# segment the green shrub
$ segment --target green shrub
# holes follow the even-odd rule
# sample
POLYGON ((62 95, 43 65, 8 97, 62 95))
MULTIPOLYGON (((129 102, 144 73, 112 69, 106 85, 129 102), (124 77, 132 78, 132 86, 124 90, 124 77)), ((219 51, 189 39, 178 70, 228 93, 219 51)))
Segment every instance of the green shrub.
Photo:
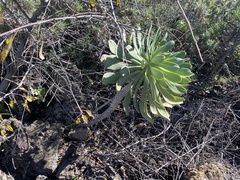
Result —
MULTIPOLYGON (((200 46, 200 49, 205 49, 209 48, 218 50, 221 45, 227 46, 228 44, 225 40, 229 38, 234 31, 240 27, 239 20, 240 14, 239 16, 240 9, 239 5, 239 1, 223 0, 225 1, 213 0, 207 0, 203 1, 195 0, 190 3, 187 1, 183 1, 182 5, 183 5, 187 15, 190 21, 196 37, 200 46)), ((188 29, 186 24, 182 17, 176 22, 177 28, 185 31, 188 29)), ((186 36, 187 39, 192 39, 190 33, 187 33, 186 36)))

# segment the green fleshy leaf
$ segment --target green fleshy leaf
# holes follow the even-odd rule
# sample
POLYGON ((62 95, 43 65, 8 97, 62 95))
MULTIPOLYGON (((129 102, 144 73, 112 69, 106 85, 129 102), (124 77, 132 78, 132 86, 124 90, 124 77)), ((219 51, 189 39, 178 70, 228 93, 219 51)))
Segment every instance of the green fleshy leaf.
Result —
POLYGON ((111 55, 103 55, 101 59, 101 60, 106 68, 110 70, 116 70, 120 69, 124 66, 126 66, 126 64, 120 60, 120 59, 115 56, 111 55))
POLYGON ((144 79, 144 75, 145 73, 146 72, 142 71, 141 72, 131 80, 133 80, 132 91, 133 89, 133 94, 136 94, 139 89, 140 85, 141 86, 144 79))
POLYGON ((145 77, 143 88, 143 90, 141 94, 141 98, 139 106, 139 110, 140 110, 142 116, 147 120, 152 123, 154 122, 153 118, 152 118, 147 109, 147 105, 148 93, 148 79, 149 78, 145 77))
POLYGON ((149 93, 148 102, 149 100, 149 105, 151 113, 155 115, 155 116, 159 116, 156 106, 154 105, 155 101, 155 98, 153 94, 149 93))
POLYGON ((140 91, 140 86, 141 86, 144 80, 145 76, 144 77, 145 72, 143 71, 142 71, 136 76, 134 76, 136 77, 132 79, 133 81, 132 89, 133 97, 133 101, 134 107, 138 113, 139 111, 140 113, 139 107, 139 103, 137 99, 139 97, 137 96, 139 89, 140 91))
POLYGON ((133 96, 133 103, 135 110, 139 113, 140 113, 139 104, 139 102, 136 94, 134 95, 133 96))
POLYGON ((178 86, 176 86, 180 84, 178 84, 167 81, 168 87, 171 91, 173 93, 180 96, 186 92, 183 93, 182 91, 179 91, 178 87, 177 89, 178 86))
POLYGON ((135 49, 128 45, 126 48, 128 52, 132 57, 140 62, 142 61, 142 58, 135 49))
POLYGON ((161 46, 155 50, 156 51, 152 54, 155 56, 158 54, 162 53, 167 52, 173 48, 175 44, 176 43, 172 40, 168 42, 164 45, 162 46, 161 46))
POLYGON ((180 76, 172 72, 168 71, 163 71, 164 77, 165 79, 166 77, 166 80, 176 83, 180 82, 182 79, 180 76))
POLYGON ((169 102, 163 102, 162 105, 166 108, 172 108, 173 106, 174 105, 167 103, 169 102))
POLYGON ((177 86, 175 87, 179 90, 178 91, 182 92, 182 94, 183 94, 187 93, 187 89, 185 87, 181 86, 177 86))
POLYGON ((157 86, 163 97, 165 101, 172 105, 182 104, 184 100, 184 98, 172 95, 170 92, 170 90, 164 88, 160 85, 157 86))
POLYGON ((139 48, 137 42, 137 38, 136 31, 135 31, 131 34, 133 34, 132 38, 133 36, 133 46, 137 53, 139 48))
POLYGON ((153 52, 155 48, 156 47, 160 44, 158 44, 159 42, 161 37, 160 30, 159 28, 156 33, 155 34, 155 35, 151 44, 149 42, 150 46, 148 46, 150 52, 153 52))
POLYGON ((143 42, 142 43, 143 38, 142 33, 141 32, 137 32, 137 38, 140 51, 143 46, 143 43, 142 45, 143 42))
POLYGON ((123 50, 123 49, 119 44, 117 47, 117 57, 121 59, 123 59, 123 57, 125 53, 123 50))
POLYGON ((137 71, 130 72, 130 78, 128 79, 132 80, 136 78, 139 74, 141 74, 142 71, 140 70, 135 70, 137 71))
POLYGON ((176 73, 183 77, 189 77, 194 75, 191 71, 190 69, 186 68, 182 68, 178 70, 177 69, 176 73))
POLYGON ((184 59, 176 57, 168 57, 164 59, 166 60, 164 61, 174 63, 180 65, 184 60, 184 59))
POLYGON ((154 98, 156 100, 159 95, 159 92, 157 88, 154 80, 153 79, 149 79, 149 82, 150 90, 152 98, 154 98))
POLYGON ((168 71, 174 72, 179 70, 180 68, 177 64, 170 62, 163 62, 159 65, 162 69, 163 68, 168 71))
POLYGON ((157 109, 154 105, 152 105, 154 106, 150 105, 150 109, 151 113, 155 115, 155 116, 159 116, 159 113, 157 109))
POLYGON ((165 45, 166 45, 167 42, 166 39, 162 39, 159 44, 158 46, 161 47, 165 45))
POLYGON ((181 68, 186 68, 190 70, 192 67, 192 65, 190 63, 186 62, 182 63, 180 65, 181 68))
POLYGON ((176 52, 171 55, 171 57, 184 58, 186 57, 186 52, 184 51, 178 51, 180 52, 176 52))
POLYGON ((192 81, 191 80, 191 79, 187 77, 183 77, 182 76, 181 81, 178 82, 181 84, 187 84, 192 81))
POLYGON ((121 76, 119 73, 109 72, 108 72, 104 74, 103 77, 102 82, 103 80, 103 84, 107 85, 112 83, 116 83, 117 81, 121 76))
POLYGON ((141 66, 131 65, 126 65, 122 67, 119 73, 123 75, 127 74, 131 74, 137 71, 141 71, 142 70, 141 66))
POLYGON ((130 80, 130 75, 129 74, 127 75, 126 73, 126 75, 119 78, 116 84, 116 90, 119 91, 120 91, 122 87, 126 82, 130 80))
POLYGON ((168 86, 168 85, 165 79, 164 78, 156 81, 158 83, 156 84, 161 84, 161 86, 163 86, 165 88, 169 87, 168 86))
POLYGON ((163 74, 160 69, 159 69, 152 67, 150 69, 152 77, 156 80, 159 80, 163 78, 163 74))
POLYGON ((126 114, 129 115, 129 105, 131 101, 131 92, 129 91, 125 97, 123 101, 123 107, 126 114))
POLYGON ((112 54, 113 53, 115 56, 117 53, 117 45, 113 40, 109 40, 108 42, 109 48, 112 54))
POLYGON ((156 108, 156 109, 158 112, 159 116, 160 116, 170 121, 170 116, 166 109, 164 105, 160 103, 156 103, 154 104, 156 108))
POLYGON ((157 109, 159 113, 159 115, 166 119, 170 121, 170 116, 168 112, 167 111, 163 105, 163 108, 159 108, 157 109))
POLYGON ((165 33, 162 39, 163 41, 167 41, 166 40, 168 36, 168 33, 165 33))
POLYGON ((151 46, 151 37, 152 29, 152 25, 151 25, 147 33, 148 34, 146 40, 146 46, 149 47, 151 46))
POLYGON ((129 54, 126 54, 126 57, 129 64, 137 65, 141 65, 141 61, 138 60, 133 57, 129 54))
POLYGON ((146 102, 142 102, 142 100, 139 106, 140 112, 143 117, 144 118, 151 123, 154 123, 154 120, 149 113, 146 106, 146 102))
POLYGON ((166 56, 160 55, 159 56, 155 56, 151 61, 151 63, 157 64, 158 65, 162 63, 164 61, 165 57, 166 56))
MULTIPOLYGON (((150 106, 150 110, 155 116, 159 116, 164 118, 168 120, 170 120, 170 116, 162 102, 162 101, 157 102, 154 98, 149 98, 150 106)), ((171 108, 171 105, 170 106, 171 108)))

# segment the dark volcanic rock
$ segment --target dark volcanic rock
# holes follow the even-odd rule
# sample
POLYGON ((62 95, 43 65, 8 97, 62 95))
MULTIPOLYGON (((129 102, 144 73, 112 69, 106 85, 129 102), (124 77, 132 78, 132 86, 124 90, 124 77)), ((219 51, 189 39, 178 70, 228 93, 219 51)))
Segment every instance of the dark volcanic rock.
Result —
POLYGON ((23 126, 18 128, 13 135, 6 139, 4 143, 2 143, 0 147, 1 151, 1 169, 9 173, 16 179, 29 179, 36 178, 39 174, 47 176, 52 174, 58 165, 58 155, 59 145, 61 142, 63 131, 63 125, 55 123, 51 124, 41 121, 34 121, 33 123, 26 127, 23 126))

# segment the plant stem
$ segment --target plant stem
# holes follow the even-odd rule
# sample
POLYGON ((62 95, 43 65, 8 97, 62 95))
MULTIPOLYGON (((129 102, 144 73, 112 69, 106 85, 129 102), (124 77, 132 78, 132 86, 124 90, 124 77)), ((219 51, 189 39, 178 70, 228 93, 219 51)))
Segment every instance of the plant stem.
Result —
POLYGON ((103 112, 104 113, 98 115, 92 120, 87 124, 80 124, 77 126, 82 127, 84 126, 85 128, 86 126, 88 127, 93 125, 97 123, 110 116, 112 112, 116 109, 122 100, 126 95, 129 91, 131 86, 131 82, 130 82, 116 94, 112 100, 111 104, 110 105, 107 110, 103 112))

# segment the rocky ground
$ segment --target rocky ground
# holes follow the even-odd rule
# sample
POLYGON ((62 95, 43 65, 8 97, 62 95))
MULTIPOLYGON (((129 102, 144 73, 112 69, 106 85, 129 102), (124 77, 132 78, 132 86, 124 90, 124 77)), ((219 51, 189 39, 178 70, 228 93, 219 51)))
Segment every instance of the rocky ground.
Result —
MULTIPOLYGON (((83 134, 86 140, 80 141, 72 139, 67 135, 75 126, 66 121, 69 104, 66 102, 60 102, 54 101, 47 107, 42 119, 33 118, 36 116, 26 116, 27 119, 22 120, 17 118, 11 118, 1 121, 2 127, 11 124, 16 131, 0 137, 0 147, 1 175, 2 179, 97 179, 176 179, 180 179, 203 180, 207 179, 216 180, 231 179, 235 180, 240 178, 239 168, 240 162, 239 138, 240 134, 240 107, 239 94, 230 95, 226 92, 215 91, 211 93, 202 93, 193 88, 189 93, 184 104, 171 110, 172 118, 172 122, 167 122, 161 119, 157 119, 153 125, 147 122, 138 114, 132 109, 130 116, 126 116, 120 107, 113 113, 111 117, 85 131, 83 134)), ((36 109, 42 106, 32 105, 36 109)))

